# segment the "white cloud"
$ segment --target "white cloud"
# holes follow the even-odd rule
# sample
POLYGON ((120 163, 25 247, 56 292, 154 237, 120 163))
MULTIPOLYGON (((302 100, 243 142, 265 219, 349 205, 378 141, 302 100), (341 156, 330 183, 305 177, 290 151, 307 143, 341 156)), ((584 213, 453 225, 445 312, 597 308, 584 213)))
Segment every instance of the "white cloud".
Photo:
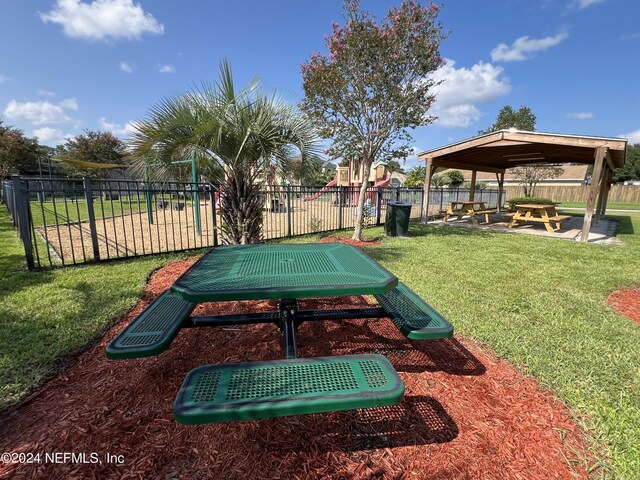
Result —
POLYGON ((50 97, 55 96, 55 92, 50 91, 43 89, 39 89, 37 92, 38 95, 43 96, 48 96, 50 97))
POLYGON ((46 101, 30 102, 19 102, 11 100, 4 111, 4 115, 10 120, 25 120, 36 126, 51 124, 71 123, 75 120, 67 115, 67 110, 78 110, 78 105, 75 98, 62 100, 57 105, 46 101))
POLYGON ((70 98, 72 99, 65 99, 61 101, 58 105, 63 108, 66 109, 74 110, 74 111, 78 109, 78 105, 76 99, 74 98, 70 98))
POLYGON ((606 1, 607 0, 577 0, 577 2, 576 3, 579 9, 583 9, 599 3, 606 1))
POLYGON ((628 144, 631 145, 640 144, 640 130, 636 130, 636 131, 621 135, 619 137, 628 139, 628 144))
POLYGON ((574 118, 580 120, 590 119, 594 117, 594 114, 590 112, 571 112, 573 113, 568 113, 566 116, 569 118, 574 118))
POLYGON ((109 123, 105 117, 101 117, 98 122, 100 129, 109 131, 116 135, 127 135, 131 134, 134 130, 134 122, 130 121, 123 125, 115 123, 110 122, 109 123))
POLYGON ((126 63, 127 62, 122 61, 119 65, 119 68, 122 72, 129 73, 129 74, 133 72, 133 67, 126 63))
POLYGON ((482 113, 476 105, 490 102, 510 92, 511 88, 508 78, 504 77, 502 67, 496 67, 491 64, 479 63, 474 65, 470 68, 455 68, 455 61, 446 59, 446 64, 437 70, 431 77, 434 81, 444 81, 433 90, 436 95, 436 101, 428 113, 438 116, 436 124, 442 127, 453 128, 465 128, 478 121, 482 113))
POLYGON ((42 127, 33 131, 33 136, 38 137, 39 140, 44 142, 52 139, 57 138, 62 136, 61 130, 50 127, 42 127))
POLYGON ((504 43, 500 44, 491 51, 491 57, 493 61, 500 61, 504 62, 513 61, 522 61, 531 58, 532 54, 545 50, 560 43, 570 35, 566 32, 561 32, 556 35, 545 37, 541 39, 533 39, 528 36, 524 36, 519 38, 510 46, 504 43))
POLYGON ((97 40, 126 38, 130 40, 139 38, 146 33, 164 34, 164 26, 155 19, 150 13, 146 13, 139 4, 134 4, 132 0, 96 0, 90 3, 85 3, 78 0, 57 0, 56 4, 52 10, 45 14, 41 13, 40 17, 45 23, 50 22, 62 25, 64 33, 70 37, 91 40, 97 40))
POLYGON ((3 74, 0 74, 0 83, 3 83, 8 82, 12 79, 8 76, 3 74))
POLYGON ((158 72, 163 73, 175 73, 176 70, 174 66, 172 65, 167 65, 158 65, 157 68, 158 72))
POLYGON ((65 139, 72 137, 73 135, 69 133, 65 134, 64 135, 60 129, 49 127, 42 127, 33 131, 32 136, 37 137, 39 142, 47 145, 54 146, 59 145, 65 143, 65 139))

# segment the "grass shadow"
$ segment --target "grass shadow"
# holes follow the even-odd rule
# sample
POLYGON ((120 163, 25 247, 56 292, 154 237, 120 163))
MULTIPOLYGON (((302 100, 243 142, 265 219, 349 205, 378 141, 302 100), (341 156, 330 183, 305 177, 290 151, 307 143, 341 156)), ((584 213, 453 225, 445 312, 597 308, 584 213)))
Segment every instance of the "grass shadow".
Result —
POLYGON ((632 219, 627 215, 609 215, 605 216, 609 219, 614 220, 617 224, 617 230, 616 234, 622 234, 633 235, 635 232, 633 225, 632 219))

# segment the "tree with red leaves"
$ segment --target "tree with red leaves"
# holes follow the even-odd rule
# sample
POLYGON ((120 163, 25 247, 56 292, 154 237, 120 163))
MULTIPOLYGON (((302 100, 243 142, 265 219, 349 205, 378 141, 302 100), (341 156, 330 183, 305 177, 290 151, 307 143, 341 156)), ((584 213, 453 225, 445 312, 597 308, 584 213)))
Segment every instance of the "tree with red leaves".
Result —
POLYGON ((439 51, 440 42, 445 38, 437 18, 439 8, 434 3, 424 7, 412 0, 404 0, 400 6, 391 8, 379 25, 367 12, 360 10, 360 0, 344 0, 344 25, 333 23, 331 36, 325 36, 329 55, 313 53, 307 63, 301 65, 305 97, 300 107, 314 120, 322 137, 332 139, 333 143, 328 152, 334 158, 364 158, 365 167, 358 205, 358 215, 353 240, 361 240, 361 217, 371 165, 374 161, 406 158, 411 151, 410 144, 413 140, 407 129, 432 123, 436 118, 427 114, 435 98, 431 91, 435 83, 430 74, 443 64, 439 51))

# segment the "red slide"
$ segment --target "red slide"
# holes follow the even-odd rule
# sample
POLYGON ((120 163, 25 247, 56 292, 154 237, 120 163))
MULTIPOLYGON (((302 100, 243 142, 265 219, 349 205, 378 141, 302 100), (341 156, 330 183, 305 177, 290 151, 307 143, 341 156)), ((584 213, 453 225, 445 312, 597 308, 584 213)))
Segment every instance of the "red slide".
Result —
POLYGON ((314 200, 318 198, 325 193, 330 188, 338 184, 337 175, 336 177, 324 187, 317 193, 313 195, 304 198, 304 201, 310 201, 314 200))
POLYGON ((382 188, 388 187, 390 183, 391 177, 389 174, 388 176, 377 182, 372 186, 377 187, 384 187, 382 188))

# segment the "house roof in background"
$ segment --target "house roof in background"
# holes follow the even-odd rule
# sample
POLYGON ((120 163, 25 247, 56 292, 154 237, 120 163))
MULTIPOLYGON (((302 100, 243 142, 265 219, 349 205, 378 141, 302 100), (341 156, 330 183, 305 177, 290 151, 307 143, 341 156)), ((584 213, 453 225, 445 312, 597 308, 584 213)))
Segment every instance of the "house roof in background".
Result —
POLYGON ((401 182, 404 182, 406 179, 406 174, 405 174, 398 172, 392 172, 390 175, 390 179, 397 179, 401 182))

